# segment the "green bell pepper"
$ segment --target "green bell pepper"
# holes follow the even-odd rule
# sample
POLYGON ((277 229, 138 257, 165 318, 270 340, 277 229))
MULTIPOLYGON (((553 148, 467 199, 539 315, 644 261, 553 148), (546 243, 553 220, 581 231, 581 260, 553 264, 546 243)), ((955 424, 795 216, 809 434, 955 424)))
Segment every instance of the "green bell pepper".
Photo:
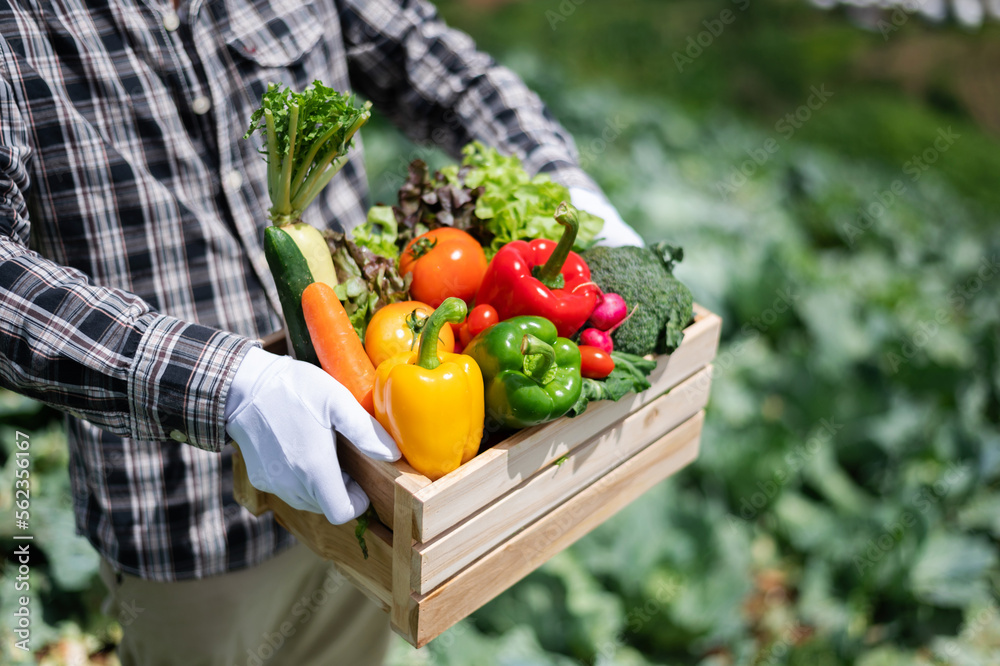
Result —
POLYGON ((523 428, 553 420, 567 413, 578 399, 581 391, 581 357, 578 346, 567 338, 558 337, 556 326, 545 318, 534 316, 518 316, 496 324, 483 331, 472 340, 463 352, 473 358, 481 369, 485 385, 486 422, 499 423, 506 427, 523 428))

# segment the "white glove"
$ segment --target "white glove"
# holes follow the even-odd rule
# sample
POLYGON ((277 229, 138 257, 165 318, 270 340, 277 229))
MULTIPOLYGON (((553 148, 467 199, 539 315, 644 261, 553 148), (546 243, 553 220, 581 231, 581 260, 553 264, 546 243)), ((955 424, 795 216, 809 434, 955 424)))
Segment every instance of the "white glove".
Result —
POLYGON ((342 524, 362 514, 369 504, 368 498, 357 483, 340 469, 336 448, 337 432, 370 458, 386 461, 398 460, 400 452, 392 438, 376 420, 370 416, 347 389, 320 368, 304 362, 253 348, 245 356, 232 380, 225 411, 228 433, 239 445, 251 484, 259 490, 275 494, 292 507, 324 514, 333 524, 342 524))
POLYGON ((597 238, 597 244, 610 247, 630 245, 644 247, 645 243, 641 236, 625 222, 615 208, 602 193, 592 191, 576 187, 570 187, 569 190, 572 204, 577 208, 602 218, 604 222, 603 228, 597 238))

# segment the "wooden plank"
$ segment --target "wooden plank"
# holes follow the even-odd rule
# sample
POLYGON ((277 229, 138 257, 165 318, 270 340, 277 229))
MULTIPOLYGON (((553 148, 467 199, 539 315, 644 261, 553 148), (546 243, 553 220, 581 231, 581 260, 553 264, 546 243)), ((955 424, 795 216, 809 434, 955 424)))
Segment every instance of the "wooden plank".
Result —
POLYGON ((370 556, 365 559, 355 534, 356 520, 342 525, 333 525, 321 514, 295 509, 276 496, 268 494, 267 499, 279 523, 321 557, 335 562, 363 591, 385 607, 391 603, 392 557, 392 534, 382 525, 373 525, 366 531, 366 541, 370 556))
POLYGON ((421 647, 460 620, 466 617, 623 508, 660 481, 681 469, 697 457, 704 411, 695 416, 609 473, 596 483, 587 488, 429 594, 415 598, 416 603, 411 624, 416 623, 418 630, 414 644, 421 647))
MULTIPOLYGON (((369 559, 373 558, 372 551, 373 547, 377 550, 376 561, 362 560, 363 564, 359 570, 354 565, 359 564, 356 560, 349 562, 339 555, 330 559, 340 572, 346 577, 371 600, 386 613, 390 612, 391 592, 389 587, 391 576, 389 569, 391 565, 392 532, 379 523, 370 523, 365 536, 369 549, 369 559)), ((338 526, 344 528, 345 535, 353 536, 357 521, 353 521, 345 526, 338 526)), ((353 544, 357 545, 356 537, 353 544)))
POLYGON ((392 629, 411 642, 415 641, 416 627, 409 624, 415 602, 412 597, 413 584, 411 566, 413 555, 413 517, 414 493, 424 487, 428 481, 424 476, 416 474, 402 474, 395 480, 394 493, 394 522, 392 556, 392 600, 390 614, 390 622, 392 629))
POLYGON ((582 446, 574 448, 563 463, 544 467, 529 480, 482 510, 428 543, 415 545, 416 555, 414 559, 416 591, 421 594, 427 593, 525 526, 534 521, 704 408, 708 400, 711 370, 709 366, 582 446))
POLYGON ((418 541, 427 542, 507 493, 540 470, 571 451, 575 447, 660 395, 709 364, 716 354, 721 326, 721 318, 700 308, 697 321, 686 329, 684 342, 672 355, 660 357, 659 364, 650 377, 652 387, 641 394, 627 396, 616 402, 599 402, 591 404, 585 413, 573 419, 565 418, 519 432, 496 446, 482 453, 453 472, 430 484, 417 494, 418 503, 415 507, 416 537, 418 541))
POLYGON ((349 443, 338 436, 338 457, 342 468, 366 491, 381 522, 392 529, 394 522, 395 484, 397 479, 405 475, 421 487, 431 484, 430 480, 417 472, 403 460, 391 463, 370 459, 349 443))
POLYGON ((379 609, 388 614, 391 609, 389 591, 386 589, 373 586, 371 581, 365 575, 353 570, 341 563, 333 562, 333 564, 341 574, 345 576, 351 583, 365 594, 379 609))
POLYGON ((370 464, 378 461, 372 461, 350 444, 338 436, 338 458, 343 470, 364 489, 381 521, 391 528, 393 521, 393 516, 395 479, 398 475, 397 470, 390 464, 370 464))

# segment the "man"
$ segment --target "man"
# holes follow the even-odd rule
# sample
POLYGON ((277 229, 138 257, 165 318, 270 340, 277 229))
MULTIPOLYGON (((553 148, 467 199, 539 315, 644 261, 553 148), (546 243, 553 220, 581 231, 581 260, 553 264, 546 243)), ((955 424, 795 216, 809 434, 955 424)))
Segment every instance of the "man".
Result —
MULTIPOLYGON (((178 7, 159 0, 0 0, 0 375, 3 385, 66 411, 77 527, 105 558, 102 572, 125 630, 121 653, 124 664, 355 664, 380 663, 388 636, 386 618, 274 522, 270 514, 255 519, 233 500, 230 436, 240 443, 256 483, 294 505, 345 523, 366 509, 367 497, 338 467, 334 435, 338 433, 369 455, 390 460, 400 455, 391 439, 339 384, 317 368, 260 350, 258 339, 283 327, 277 298, 260 246, 268 207, 265 166, 255 142, 240 140, 269 80, 301 89, 317 78, 335 89, 358 91, 416 140, 435 143, 454 155, 473 138, 521 156, 530 171, 545 171, 571 188, 575 204, 605 218, 611 242, 640 242, 576 164, 572 140, 517 77, 477 51, 468 36, 447 28, 426 1, 193 0, 178 7)), ((314 226, 350 229, 365 219, 366 178, 359 144, 348 164, 303 217, 314 226)))

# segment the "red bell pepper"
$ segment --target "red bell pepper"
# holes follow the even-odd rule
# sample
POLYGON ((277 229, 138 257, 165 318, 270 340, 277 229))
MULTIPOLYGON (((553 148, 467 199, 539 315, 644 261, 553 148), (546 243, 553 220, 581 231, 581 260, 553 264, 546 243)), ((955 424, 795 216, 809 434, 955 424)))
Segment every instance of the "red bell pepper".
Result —
POLYGON ((536 239, 529 242, 518 240, 505 244, 494 257, 488 267, 476 298, 477 305, 488 304, 495 308, 501 321, 520 315, 531 315, 544 317, 554 323, 560 337, 570 337, 587 321, 596 306, 598 289, 591 280, 589 268, 579 255, 571 251, 578 229, 577 210, 563 201, 556 210, 555 219, 565 229, 558 244, 548 239, 536 239))

